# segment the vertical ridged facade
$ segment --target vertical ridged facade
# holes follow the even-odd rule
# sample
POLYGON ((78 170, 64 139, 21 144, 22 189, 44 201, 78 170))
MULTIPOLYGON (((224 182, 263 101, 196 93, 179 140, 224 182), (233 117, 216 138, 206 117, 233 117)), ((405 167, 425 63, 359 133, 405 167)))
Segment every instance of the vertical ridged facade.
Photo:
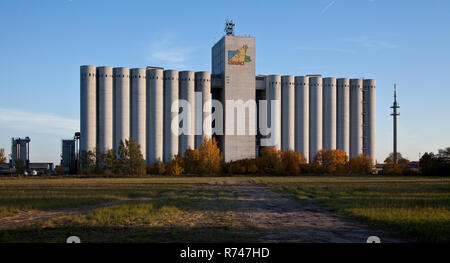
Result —
POLYGON ((355 158, 359 156, 359 154, 363 153, 362 149, 363 147, 363 117, 362 113, 363 99, 362 97, 363 81, 362 79, 351 79, 350 82, 350 158, 355 158))
POLYGON ((163 147, 164 145, 163 154, 163 159, 165 163, 169 162, 171 157, 177 155, 179 152, 179 137, 178 130, 179 132, 178 113, 179 85, 179 72, 176 70, 164 70, 164 124, 163 147), (172 113, 172 107, 174 110, 172 113))
POLYGON ((310 140, 309 145, 309 161, 312 162, 314 157, 318 151, 322 149, 322 124, 323 115, 322 117, 323 105, 323 99, 322 80, 322 76, 312 76, 309 81, 310 95, 309 129, 310 140))
POLYGON ((323 149, 328 150, 332 150, 336 149, 336 78, 332 77, 323 79, 323 149))
POLYGON ((198 148, 202 143, 204 138, 211 138, 212 134, 212 124, 209 120, 210 120, 211 110, 211 72, 195 72, 195 92, 202 92, 202 130, 201 135, 195 135, 195 147, 198 148))
POLYGON ((372 79, 364 80, 363 97, 364 104, 363 111, 363 124, 364 122, 363 131, 363 139, 364 137, 363 146, 363 151, 364 155, 369 156, 375 165, 376 160, 375 151, 376 123, 376 80, 372 79))
POLYGON ((96 66, 81 66, 80 69, 80 131, 81 135, 80 142, 80 151, 94 151, 96 147, 97 141, 97 95, 96 66))
POLYGON ((98 91, 98 148, 101 153, 105 153, 109 150, 113 148, 113 71, 112 67, 97 67, 98 91))
POLYGON ((295 78, 295 151, 300 153, 308 162, 309 158, 309 78, 306 76, 299 76, 295 78))
POLYGON ((134 138, 137 144, 140 145, 140 149, 144 159, 146 156, 146 70, 142 68, 133 68, 130 73, 131 75, 131 88, 130 86, 131 94, 131 131, 131 137, 134 138))
POLYGON ((146 150, 146 160, 148 165, 159 161, 163 161, 163 120, 164 116, 163 99, 163 69, 155 68, 146 69, 146 89, 147 87, 146 98, 147 101, 146 106, 146 126, 147 124, 146 132, 147 136, 146 141, 147 145, 146 150))
POLYGON ((281 150, 294 150, 295 146, 295 141, 294 118, 295 110, 294 106, 295 100, 294 86, 295 82, 294 76, 281 76, 282 106, 282 127, 281 150))
POLYGON ((337 80, 337 149, 344 151, 348 156, 350 151, 350 142, 349 144, 350 138, 350 80, 347 78, 341 78, 337 80))
POLYGON ((277 150, 281 150, 281 133, 282 135, 281 126, 282 113, 281 109, 282 101, 281 93, 282 95, 281 88, 281 75, 269 75, 268 92, 268 110, 269 108, 268 115, 268 124, 270 125, 271 129, 274 133, 270 135, 275 137, 273 139, 274 143, 273 147, 277 150), (277 105, 273 108, 271 104, 272 99, 278 101, 277 105), (272 111, 275 117, 272 124, 271 117, 272 111))
POLYGON ((180 155, 184 156, 186 150, 195 148, 195 85, 195 73, 192 71, 181 71, 179 77, 179 92, 180 100, 184 100, 188 102, 189 108, 189 113, 183 121, 183 128, 188 131, 187 134, 180 134, 179 141, 179 149, 180 155))
POLYGON ((117 152, 121 141, 125 142, 125 140, 128 140, 130 136, 130 72, 129 68, 123 67, 113 68, 113 75, 114 79, 113 83, 114 89, 114 132, 113 130, 114 138, 114 148, 117 152))

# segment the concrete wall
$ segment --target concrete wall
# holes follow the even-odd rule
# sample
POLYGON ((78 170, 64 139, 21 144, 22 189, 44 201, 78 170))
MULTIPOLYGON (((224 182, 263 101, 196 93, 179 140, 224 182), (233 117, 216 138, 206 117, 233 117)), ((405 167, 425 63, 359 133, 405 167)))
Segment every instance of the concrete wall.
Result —
POLYGON ((364 80, 363 96, 364 100, 363 115, 363 120, 364 124, 363 129, 364 140, 363 145, 364 150, 363 153, 371 158, 375 165, 376 159, 375 139, 376 135, 376 82, 373 78, 364 80))
POLYGON ((309 77, 299 76, 295 78, 295 151, 300 153, 308 162, 309 158, 309 77))
POLYGON ((322 76, 312 76, 309 81, 310 93, 310 110, 309 120, 310 124, 309 129, 310 140, 309 143, 309 161, 312 162, 314 157, 318 151, 322 149, 322 121, 323 99, 322 80, 322 76))
POLYGON ((113 80, 114 92, 114 149, 117 151, 119 148, 120 142, 123 141, 128 140, 130 136, 130 72, 129 68, 123 67, 113 68, 114 82, 113 80))
POLYGON ((294 108, 295 98, 294 87, 295 81, 294 76, 282 76, 281 80, 282 84, 281 86, 282 94, 282 129, 281 146, 282 150, 295 150, 295 136, 294 123, 295 106, 294 108))
POLYGON ((171 156, 177 155, 179 153, 178 144, 179 142, 178 125, 173 125, 172 127, 172 122, 178 124, 178 111, 171 112, 172 106, 174 106, 176 110, 178 108, 179 90, 179 72, 176 70, 165 70, 164 73, 164 124, 163 147, 164 145, 163 154, 163 160, 166 164, 170 160, 171 156))
POLYGON ((190 105, 190 114, 188 114, 188 119, 183 119, 183 127, 190 131, 186 134, 180 134, 179 141, 179 152, 183 157, 187 149, 194 149, 195 147, 195 93, 195 73, 192 71, 184 71, 180 72, 179 79, 179 92, 180 100, 186 100, 190 105))
POLYGON ((328 78, 324 78, 323 81, 323 149, 327 150, 331 150, 336 149, 336 78, 332 77, 328 78))
MULTIPOLYGON (((226 121, 232 116, 228 116, 227 111, 231 111, 226 105, 225 101, 230 100, 236 101, 241 99, 244 103, 250 100, 254 102, 256 93, 255 65, 256 61, 255 50, 255 37, 229 36, 225 36, 213 47, 212 54, 214 54, 213 61, 213 72, 222 72, 224 79, 224 92, 223 98, 225 123, 224 128, 225 132, 232 127, 227 128, 226 121), (233 52, 241 49, 245 46, 248 46, 245 55, 248 59, 241 64, 234 64, 229 62, 229 51, 233 52), (224 63, 224 70, 221 69, 224 63), (219 64, 215 63, 219 60, 219 64)), ((245 135, 231 135, 225 135, 223 138, 223 145, 222 149, 225 162, 247 158, 255 158, 256 154, 256 139, 255 135, 250 135, 249 128, 250 123, 256 127, 256 116, 249 117, 249 113, 248 109, 240 111, 234 110, 234 119, 236 120, 237 116, 245 116, 245 135)))
POLYGON ((146 70, 143 68, 135 68, 131 70, 131 137, 135 139, 140 148, 143 158, 147 157, 146 156, 146 70))
POLYGON ((363 137, 363 131, 362 104, 363 106, 362 99, 363 79, 351 79, 350 82, 350 158, 355 158, 359 156, 359 154, 363 153, 362 149, 363 137))
POLYGON ((163 109, 163 70, 152 68, 146 70, 147 96, 146 111, 147 109, 146 120, 147 129, 146 130, 147 135, 146 160, 147 164, 149 164, 163 160, 163 109))
POLYGON ((80 143, 80 151, 92 151, 96 148, 97 136, 97 116, 96 112, 97 108, 96 96, 97 98, 96 75, 96 66, 81 66, 80 69, 80 130, 81 134, 80 143))
POLYGON ((275 136, 274 140, 275 144, 273 147, 278 150, 281 150, 281 138, 282 132, 281 127, 282 113, 281 109, 282 105, 281 84, 281 75, 269 75, 268 86, 268 123, 271 130, 276 132, 270 136, 275 136), (278 101, 277 108, 272 108, 271 101, 274 100, 278 101), (274 123, 271 122, 271 116, 273 110, 275 115, 274 123))
POLYGON ((97 67, 98 91, 98 147, 100 152, 104 153, 113 148, 113 71, 112 67, 97 67))
POLYGON ((350 90, 349 92, 350 86, 350 80, 347 78, 342 78, 337 80, 337 148, 345 152, 349 157, 350 149, 350 145, 349 141, 350 137, 350 90))

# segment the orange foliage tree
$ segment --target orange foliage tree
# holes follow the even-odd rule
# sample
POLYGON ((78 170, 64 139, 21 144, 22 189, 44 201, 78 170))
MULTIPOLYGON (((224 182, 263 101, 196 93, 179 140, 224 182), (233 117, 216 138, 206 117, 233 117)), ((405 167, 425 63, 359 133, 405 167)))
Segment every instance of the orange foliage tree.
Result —
POLYGON ((183 158, 179 155, 174 155, 176 156, 171 156, 171 158, 170 160, 167 164, 165 168, 165 173, 168 175, 180 175, 184 173, 183 164, 183 158))
POLYGON ((345 166, 347 161, 347 157, 345 153, 341 150, 337 149, 338 150, 327 150, 321 149, 317 153, 313 159, 313 167, 315 168, 315 172, 326 173, 341 173, 345 172, 345 166))
POLYGON ((261 173, 265 173, 270 174, 279 173, 282 168, 281 158, 277 151, 274 147, 265 147, 267 148, 263 148, 260 152, 260 155, 256 162, 259 169, 261 173))
POLYGON ((292 150, 287 150, 285 151, 280 151, 279 154, 281 158, 281 164, 283 173, 284 172, 292 175, 295 174, 299 174, 301 170, 301 166, 305 164, 306 164, 306 159, 299 153, 292 150))
POLYGON ((357 158, 351 158, 348 163, 347 165, 347 169, 349 173, 354 174, 369 174, 373 173, 374 169, 375 168, 371 159, 369 156, 365 156, 364 154, 360 154, 357 158))
POLYGON ((217 174, 221 172, 222 166, 222 160, 223 158, 217 145, 215 138, 204 138, 203 142, 200 148, 194 150, 190 149, 185 152, 185 156, 183 162, 183 166, 186 173, 205 175, 208 174, 208 175, 217 174))

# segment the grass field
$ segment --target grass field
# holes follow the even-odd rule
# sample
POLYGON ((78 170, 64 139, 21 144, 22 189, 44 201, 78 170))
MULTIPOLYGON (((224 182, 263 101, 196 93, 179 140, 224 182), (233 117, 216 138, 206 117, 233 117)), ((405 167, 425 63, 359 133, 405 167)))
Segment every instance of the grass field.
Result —
POLYGON ((83 214, 42 221, 36 225, 5 230, 0 230, 0 242, 64 242, 68 235, 77 235, 85 242, 248 242, 256 240, 264 232, 233 212, 234 199, 242 193, 219 183, 226 181, 249 181, 275 190, 293 199, 315 203, 345 218, 365 223, 423 241, 438 242, 450 242, 450 178, 398 177, 228 177, 224 178, 192 177, 171 178, 167 177, 145 178, 96 178, 88 179, 66 178, 0 178, 0 219, 29 212, 32 216, 35 212, 91 205, 120 200, 126 201, 110 207, 101 208, 83 214))
POLYGON ((270 187, 294 199, 311 201, 339 215, 377 227, 392 230, 405 236, 428 242, 450 242, 450 178, 402 177, 384 177, 315 177, 265 178, 252 179, 253 182, 270 187))

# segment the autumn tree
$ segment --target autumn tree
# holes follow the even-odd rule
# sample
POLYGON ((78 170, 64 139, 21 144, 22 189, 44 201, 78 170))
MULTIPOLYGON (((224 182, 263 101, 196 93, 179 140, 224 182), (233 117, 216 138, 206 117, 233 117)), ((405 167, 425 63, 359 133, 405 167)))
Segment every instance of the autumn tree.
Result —
POLYGON ((179 155, 173 155, 175 156, 171 156, 171 158, 169 162, 167 164, 165 168, 165 174, 170 175, 180 175, 184 173, 183 164, 183 158, 179 155))
POLYGON ((345 172, 345 166, 347 161, 347 157, 345 153, 341 150, 337 149, 338 150, 327 150, 321 149, 317 153, 313 159, 313 167, 315 168, 315 172, 332 174, 335 173, 341 173, 345 172))
POLYGON ((198 168, 199 170, 199 174, 207 174, 211 175, 213 174, 217 174, 221 172, 223 158, 217 145, 215 138, 210 139, 205 137, 202 144, 198 150, 199 150, 200 159, 198 168))
POLYGON ((282 165, 281 158, 277 150, 273 147, 268 147, 261 149, 260 154, 256 162, 259 169, 261 173, 271 174, 275 174, 280 172, 282 168, 282 165))
POLYGON ((280 151, 279 153, 281 160, 282 171, 290 175, 299 174, 301 170, 301 166, 305 164, 306 164, 306 159, 299 153, 292 150, 288 150, 284 151, 280 151))
POLYGON ((165 167, 163 162, 159 160, 158 161, 153 163, 148 166, 147 167, 147 174, 154 175, 160 175, 165 173, 165 167))
POLYGON ((4 148, 0 148, 0 163, 5 163, 7 162, 7 158, 6 155, 5 150, 4 148))
POLYGON ((372 159, 368 156, 363 155, 365 154, 361 154, 356 158, 352 158, 348 161, 347 165, 347 169, 349 173, 354 174, 371 174, 373 173, 375 168, 372 159))
POLYGON ((409 160, 405 158, 400 154, 402 153, 397 153, 397 164, 394 163, 394 154, 392 153, 385 159, 383 169, 383 174, 387 174, 398 175, 404 174, 407 171, 408 167, 409 160))

